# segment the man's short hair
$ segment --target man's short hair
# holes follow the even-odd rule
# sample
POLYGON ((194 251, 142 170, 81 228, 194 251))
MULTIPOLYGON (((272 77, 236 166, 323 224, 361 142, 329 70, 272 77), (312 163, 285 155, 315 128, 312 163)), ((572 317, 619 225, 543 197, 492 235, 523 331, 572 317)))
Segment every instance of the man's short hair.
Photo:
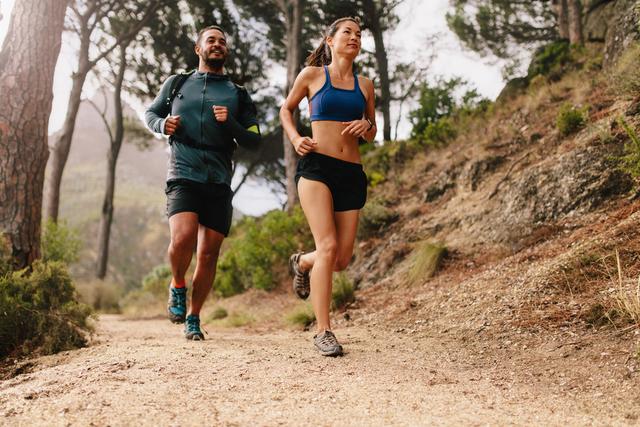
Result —
POLYGON ((224 30, 219 26, 215 25, 210 25, 200 30, 197 37, 196 44, 198 46, 201 41, 202 35, 207 31, 212 30, 212 29, 220 31, 225 37, 226 39, 226 34, 224 30))

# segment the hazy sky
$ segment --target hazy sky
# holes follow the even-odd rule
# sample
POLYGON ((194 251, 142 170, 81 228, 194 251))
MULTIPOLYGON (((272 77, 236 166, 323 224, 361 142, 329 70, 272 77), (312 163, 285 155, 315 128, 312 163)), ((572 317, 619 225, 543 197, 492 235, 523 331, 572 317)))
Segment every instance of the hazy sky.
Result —
MULTIPOLYGON (((447 28, 444 15, 448 9, 448 0, 405 0, 398 9, 401 25, 386 35, 385 42, 392 65, 398 61, 406 61, 420 62, 423 56, 430 51, 436 51, 436 57, 429 70, 430 78, 437 76, 460 76, 472 83, 482 95, 494 99, 502 88, 503 84, 499 65, 489 65, 487 61, 462 50, 455 37, 447 28), (427 42, 428 36, 438 34, 435 41, 427 42)), ((61 55, 57 65, 54 83, 54 98, 49 128, 51 132, 58 130, 62 124, 66 110, 66 103, 71 84, 70 76, 74 66, 73 51, 68 45, 63 44, 61 55)), ((234 206, 246 213, 256 215, 279 206, 280 202, 276 196, 271 194, 262 187, 253 185, 248 182, 234 199, 234 206)), ((0 43, 4 40, 14 0, 0 0, 0 8, 3 18, 0 22, 0 43)), ((403 109, 403 117, 399 130, 399 137, 406 137, 412 128, 406 116, 412 105, 405 105, 403 109)), ((372 47, 371 41, 364 40, 364 44, 372 47)), ((391 117, 394 123, 397 118, 391 117)))

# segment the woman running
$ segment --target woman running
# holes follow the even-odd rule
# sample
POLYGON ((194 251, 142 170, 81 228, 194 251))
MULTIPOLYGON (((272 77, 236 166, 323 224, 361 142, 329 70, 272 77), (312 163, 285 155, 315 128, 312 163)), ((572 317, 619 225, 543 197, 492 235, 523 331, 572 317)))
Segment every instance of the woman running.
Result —
POLYGON ((285 131, 300 157, 295 176, 300 202, 315 241, 315 251, 308 253, 298 253, 291 256, 290 265, 294 278, 293 286, 297 295, 305 300, 310 294, 317 324, 314 345, 324 356, 339 356, 344 351, 331 330, 329 314, 332 290, 332 272, 345 269, 351 260, 360 210, 366 202, 367 179, 360 162, 358 143, 359 137, 371 142, 376 135, 374 88, 372 81, 354 73, 354 61, 361 49, 361 29, 357 18, 340 18, 330 25, 320 45, 306 60, 307 66, 299 73, 289 94, 280 110, 280 118, 285 131), (313 138, 299 135, 292 113, 304 97, 308 97, 313 138))

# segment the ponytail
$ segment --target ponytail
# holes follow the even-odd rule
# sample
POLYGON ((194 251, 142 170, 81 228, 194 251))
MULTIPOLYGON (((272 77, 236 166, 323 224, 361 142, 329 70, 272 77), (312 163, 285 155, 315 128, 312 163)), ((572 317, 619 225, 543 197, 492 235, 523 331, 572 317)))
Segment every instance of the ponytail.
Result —
POLYGON ((326 41, 326 37, 324 37, 322 41, 318 47, 306 57, 305 66, 318 66, 316 67, 327 65, 331 63, 332 59, 331 55, 331 51, 326 41))

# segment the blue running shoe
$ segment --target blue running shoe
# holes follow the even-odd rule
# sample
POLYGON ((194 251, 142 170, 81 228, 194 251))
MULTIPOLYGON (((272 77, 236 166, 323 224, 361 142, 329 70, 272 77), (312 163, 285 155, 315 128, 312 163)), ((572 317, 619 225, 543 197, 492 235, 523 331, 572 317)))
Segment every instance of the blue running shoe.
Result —
POLYGON ((169 298, 167 307, 167 311, 169 316, 170 321, 174 323, 184 323, 185 321, 186 311, 187 287, 179 288, 175 288, 170 286, 169 291, 169 298))
POLYGON ((185 328, 185 336, 187 340, 193 340, 195 341, 204 340, 204 336, 200 328, 200 319, 198 315, 190 315, 186 317, 185 328))

